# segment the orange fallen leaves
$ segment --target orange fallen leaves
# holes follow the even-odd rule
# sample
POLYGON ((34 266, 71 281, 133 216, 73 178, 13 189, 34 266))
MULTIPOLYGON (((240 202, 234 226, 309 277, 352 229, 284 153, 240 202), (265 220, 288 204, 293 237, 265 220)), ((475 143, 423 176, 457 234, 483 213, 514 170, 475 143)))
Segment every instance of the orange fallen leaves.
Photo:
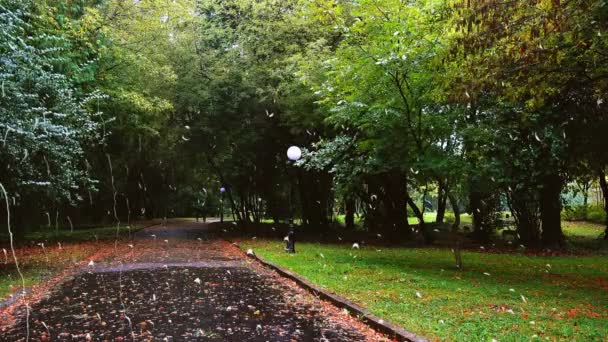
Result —
MULTIPOLYGON (((49 248, 46 252, 53 262, 53 266, 58 269, 51 278, 47 279, 39 284, 32 286, 31 290, 24 298, 17 301, 10 305, 0 309, 0 331, 15 323, 14 322, 14 311, 19 307, 23 305, 24 301, 31 304, 39 301, 45 297, 49 290, 61 283, 68 277, 73 274, 84 265, 88 264, 92 260, 100 260, 105 258, 114 253, 113 243, 107 242, 84 242, 63 246, 62 249, 54 248, 49 248), (84 259, 75 264, 68 256, 74 255, 87 255, 84 259)), ((17 256, 22 265, 29 262, 34 263, 40 262, 36 259, 40 257, 45 253, 41 248, 25 247, 17 250, 17 256)), ((14 291, 19 291, 21 287, 13 287, 14 291)))
POLYGON ((568 309, 565 313, 566 317, 571 318, 585 317, 588 318, 604 318, 604 317, 608 318, 608 316, 606 313, 603 315, 594 311, 594 307, 590 304, 588 304, 588 305, 582 308, 572 308, 568 309))

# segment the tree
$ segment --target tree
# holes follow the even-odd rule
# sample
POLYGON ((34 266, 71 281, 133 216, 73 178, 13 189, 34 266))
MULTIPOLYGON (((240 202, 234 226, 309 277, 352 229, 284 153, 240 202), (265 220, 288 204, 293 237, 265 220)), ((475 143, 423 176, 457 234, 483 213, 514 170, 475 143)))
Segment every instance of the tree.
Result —
MULTIPOLYGON (((446 172, 448 165, 457 159, 449 158, 459 148, 453 134, 454 125, 448 123, 453 108, 443 105, 434 93, 442 68, 438 55, 443 46, 440 38, 443 19, 441 13, 442 5, 422 0, 411 6, 399 1, 382 1, 340 2, 334 5, 316 0, 310 10, 320 23, 330 26, 339 33, 340 40, 336 48, 321 65, 308 70, 323 70, 322 78, 313 72, 309 76, 324 108, 330 113, 327 121, 339 133, 336 139, 352 139, 351 156, 337 163, 336 170, 353 170, 358 173, 336 178, 363 184, 363 195, 359 196, 362 201, 369 202, 368 223, 375 222, 384 227, 385 232, 392 235, 409 234, 405 206, 410 206, 418 218, 421 230, 427 242, 432 242, 432 236, 426 228, 422 212, 413 199, 410 191, 431 179, 445 189, 454 178, 446 172)), ((324 140, 331 150, 332 140, 324 140)), ((447 191, 442 191, 442 196, 447 197, 447 191)))
POLYGON ((194 33, 185 43, 187 47, 181 56, 175 56, 182 66, 178 70, 177 98, 175 102, 180 122, 191 127, 183 151, 197 159, 226 187, 228 199, 241 222, 260 221, 264 211, 268 210, 273 218, 287 217, 282 207, 288 202, 299 202, 302 208, 303 220, 313 227, 327 226, 331 203, 330 180, 326 174, 315 174, 294 170, 286 164, 285 151, 289 145, 310 143, 312 138, 309 134, 321 120, 314 108, 311 91, 300 82, 295 73, 296 57, 316 34, 314 29, 293 15, 300 1, 290 1, 279 3, 271 1, 201 1, 197 7, 198 17, 193 27, 194 33))
MULTIPOLYGON (((87 171, 84 155, 85 146, 101 139, 97 122, 99 115, 92 104, 102 96, 97 93, 84 94, 78 86, 81 68, 73 67, 68 73, 62 66, 77 62, 65 55, 68 38, 59 34, 52 34, 37 26, 45 18, 38 16, 34 2, 3 0, 0 4, 0 26, 3 32, 0 38, 0 81, 2 88, 0 99, 0 127, 2 131, 2 147, 0 151, 2 182, 7 189, 14 207, 17 212, 13 217, 23 220, 26 212, 35 210, 40 205, 52 202, 55 209, 63 201, 74 204, 82 201, 82 193, 96 184, 87 171)), ((24 227, 22 222, 17 223, 18 232, 23 233, 24 227)))
POLYGON ((569 157, 584 140, 580 138, 577 128, 591 118, 604 120, 596 114, 598 91, 605 89, 606 68, 596 64, 606 47, 606 39, 597 33, 604 29, 606 11, 603 7, 603 1, 571 1, 567 2, 551 1, 511 2, 489 1, 456 1, 454 8, 456 27, 454 34, 452 57, 457 56, 455 63, 460 66, 456 92, 465 95, 476 111, 494 112, 499 122, 509 123, 509 130, 515 128, 515 137, 525 138, 529 152, 526 158, 520 155, 516 160, 525 161, 528 170, 534 170, 529 181, 537 186, 543 244, 550 247, 561 245, 563 240, 560 223, 560 194, 568 173, 569 157))

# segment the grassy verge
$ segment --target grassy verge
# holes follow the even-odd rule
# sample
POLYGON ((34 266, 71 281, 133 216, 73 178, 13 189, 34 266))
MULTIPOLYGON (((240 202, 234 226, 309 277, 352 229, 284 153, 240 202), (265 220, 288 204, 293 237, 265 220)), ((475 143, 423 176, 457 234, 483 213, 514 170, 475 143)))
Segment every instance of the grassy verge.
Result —
POLYGON ((297 245, 298 254, 292 255, 284 254, 282 241, 252 240, 243 243, 245 248, 252 248, 259 255, 286 268, 331 291, 347 298, 367 308, 375 314, 398 324, 409 330, 434 339, 489 341, 494 338, 503 341, 538 339, 591 341, 605 338, 608 319, 608 266, 604 256, 568 257, 533 257, 521 255, 463 252, 464 270, 455 270, 451 252, 446 249, 366 248, 354 251, 350 245, 327 245, 303 243, 297 245))
MULTIPOLYGON (((28 242, 34 241, 35 242, 45 241, 50 242, 78 242, 102 240, 110 240, 116 238, 117 232, 117 226, 107 226, 105 227, 99 227, 83 229, 74 229, 72 232, 70 229, 62 228, 58 230, 51 228, 44 228, 34 231, 30 231, 25 234, 23 241, 28 242)), ((135 233, 145 227, 142 225, 131 225, 129 229, 127 226, 121 225, 118 234, 119 238, 123 238, 135 233)), ((8 241, 8 235, 4 230, 0 236, 0 245, 2 241, 8 241)))
MULTIPOLYGON (((58 245, 49 245, 43 250, 41 246, 17 249, 17 252, 20 268, 24 277, 26 287, 30 287, 39 283, 47 277, 59 272, 75 263, 83 260, 96 252, 99 247, 96 243, 84 243, 64 246, 60 250, 58 245)), ((4 255, 0 264, 0 300, 21 289, 22 284, 21 279, 9 253, 8 263, 5 264, 4 255)))
MULTIPOLYGON (((116 238, 116 227, 99 227, 97 228, 68 230, 62 229, 58 230, 48 229, 25 233, 24 242, 44 243, 44 249, 39 245, 18 248, 16 252, 24 278, 26 287, 40 283, 44 278, 62 270, 76 262, 80 261, 95 253, 98 247, 92 241, 112 240, 116 238), (63 248, 59 248, 60 242, 63 248)), ((0 251, 0 300, 20 289, 22 285, 20 276, 17 272, 8 247, 8 235, 0 235, 0 246, 7 250, 7 259, 5 259, 4 251, 0 251)), ((121 226, 119 232, 119 238, 125 238, 144 228, 143 224, 128 228, 121 226)))

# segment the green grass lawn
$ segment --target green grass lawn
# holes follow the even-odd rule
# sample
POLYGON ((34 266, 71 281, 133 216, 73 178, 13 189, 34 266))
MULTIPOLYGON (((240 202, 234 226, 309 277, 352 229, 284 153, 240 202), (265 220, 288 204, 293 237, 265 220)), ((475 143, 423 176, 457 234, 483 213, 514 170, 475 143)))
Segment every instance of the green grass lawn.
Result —
POLYGON ((259 255, 297 273, 320 286, 362 305, 378 316, 392 321, 411 331, 436 340, 477 341, 515 341, 541 339, 558 340, 599 341, 607 339, 608 330, 608 264, 604 256, 533 257, 522 255, 463 252, 464 271, 454 270, 454 260, 450 250, 426 248, 382 248, 368 247, 354 251, 350 245, 324 245, 312 243, 297 243, 297 255, 284 254, 282 241, 251 240, 242 243, 244 248, 251 248, 259 255))

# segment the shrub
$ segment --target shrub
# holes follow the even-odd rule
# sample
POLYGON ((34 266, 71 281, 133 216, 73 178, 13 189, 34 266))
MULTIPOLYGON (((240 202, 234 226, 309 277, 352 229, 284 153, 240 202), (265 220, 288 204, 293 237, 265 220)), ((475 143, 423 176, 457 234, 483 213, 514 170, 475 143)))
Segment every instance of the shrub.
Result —
POLYGON ((589 221, 596 223, 603 224, 605 223, 606 215, 604 208, 598 205, 586 206, 580 205, 566 207, 562 212, 562 219, 570 221, 584 220, 589 221))
POLYGON ((587 209, 587 220, 590 221, 601 224, 604 224, 606 221, 606 213, 602 207, 595 205, 597 206, 592 206, 587 209))

